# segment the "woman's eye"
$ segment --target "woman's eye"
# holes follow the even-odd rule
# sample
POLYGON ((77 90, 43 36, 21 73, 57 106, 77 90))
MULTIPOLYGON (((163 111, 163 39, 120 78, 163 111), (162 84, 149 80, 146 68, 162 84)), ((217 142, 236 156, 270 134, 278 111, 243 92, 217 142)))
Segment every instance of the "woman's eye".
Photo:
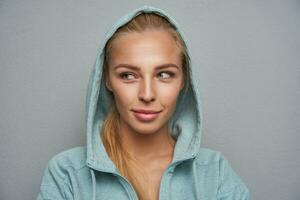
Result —
POLYGON ((158 74, 165 74, 163 77, 162 75, 163 79, 170 78, 175 75, 171 72, 167 72, 163 71, 165 72, 161 72, 158 74))
POLYGON ((134 75, 131 73, 127 73, 126 71, 125 73, 121 73, 120 76, 121 78, 127 80, 132 80, 130 79, 134 78, 134 75), (130 78, 131 77, 133 78, 130 78))
MULTIPOLYGON (((126 72, 122 73, 120 73, 119 77, 124 80, 133 80, 135 77, 136 76, 132 73, 126 72)), ((170 78, 174 76, 174 73, 166 71, 162 71, 164 72, 160 72, 159 75, 162 79, 166 79, 170 78)))

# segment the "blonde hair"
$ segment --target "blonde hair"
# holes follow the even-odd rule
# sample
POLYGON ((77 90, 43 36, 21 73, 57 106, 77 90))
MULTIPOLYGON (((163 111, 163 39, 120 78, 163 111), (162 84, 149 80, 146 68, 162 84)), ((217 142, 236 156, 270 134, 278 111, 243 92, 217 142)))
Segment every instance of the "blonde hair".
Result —
MULTIPOLYGON (((112 104, 110 111, 107 115, 103 123, 101 131, 101 138, 108 154, 111 159, 115 164, 119 171, 133 186, 140 200, 150 200, 150 195, 148 191, 147 179, 144 174, 137 160, 134 159, 125 149, 120 141, 119 132, 119 128, 120 116, 114 102, 112 104)), ((108 62, 110 58, 110 51, 112 47, 112 41, 120 35, 135 32, 141 33, 148 30, 162 30, 168 32, 174 39, 181 52, 182 65, 186 89, 189 85, 190 80, 189 77, 189 58, 186 45, 178 31, 177 33, 176 27, 163 17, 153 12, 151 13, 141 13, 124 25, 118 28, 111 38, 107 42, 105 47, 104 64, 103 70, 104 78, 108 78, 108 62)))

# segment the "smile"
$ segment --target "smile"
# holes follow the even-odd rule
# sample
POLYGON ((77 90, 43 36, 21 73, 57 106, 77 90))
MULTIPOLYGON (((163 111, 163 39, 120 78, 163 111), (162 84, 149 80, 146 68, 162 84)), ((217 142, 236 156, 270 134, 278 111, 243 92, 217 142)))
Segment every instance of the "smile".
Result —
POLYGON ((147 113, 137 112, 133 111, 134 116, 139 120, 145 122, 153 121, 155 119, 159 116, 160 112, 154 113, 147 113))

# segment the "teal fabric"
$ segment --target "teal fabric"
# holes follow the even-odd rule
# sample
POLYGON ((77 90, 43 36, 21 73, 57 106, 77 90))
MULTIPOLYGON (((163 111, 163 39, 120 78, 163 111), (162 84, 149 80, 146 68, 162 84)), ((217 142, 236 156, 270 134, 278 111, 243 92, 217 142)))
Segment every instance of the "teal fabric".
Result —
MULTIPOLYGON (((47 199, 56 200, 63 199, 90 200, 134 200, 138 200, 137 195, 132 186, 119 172, 111 160, 106 152, 103 144, 99 135, 103 121, 108 112, 108 109, 113 100, 111 95, 106 88, 102 75, 103 54, 104 47, 107 41, 118 28, 123 25, 135 16, 143 12, 156 12, 171 22, 179 32, 187 44, 184 34, 175 20, 164 10, 150 6, 145 5, 130 12, 119 19, 109 30, 106 34, 105 38, 100 46, 89 80, 86 97, 86 121, 87 145, 73 148, 60 153, 52 157, 48 163, 41 181, 40 190, 37 196, 37 200, 47 199)), ((229 163, 222 153, 206 148, 200 147, 202 131, 202 116, 200 96, 196 79, 195 68, 189 57, 188 62, 190 69, 190 74, 191 83, 190 87, 184 88, 179 95, 175 111, 169 124, 170 133, 176 139, 176 143, 172 161, 164 172, 161 181, 159 195, 160 200, 245 200, 249 200, 249 192, 246 186, 239 176, 234 172, 229 163)))

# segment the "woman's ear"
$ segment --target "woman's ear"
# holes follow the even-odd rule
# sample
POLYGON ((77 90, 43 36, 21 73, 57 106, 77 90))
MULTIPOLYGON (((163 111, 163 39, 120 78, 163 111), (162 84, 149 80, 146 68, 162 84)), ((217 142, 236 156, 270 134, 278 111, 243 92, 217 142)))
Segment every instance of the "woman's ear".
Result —
POLYGON ((109 73, 110 72, 106 71, 106 68, 103 73, 104 77, 105 85, 108 90, 112 92, 112 91, 109 79, 109 73))
POLYGON ((185 79, 183 78, 181 82, 181 85, 180 90, 182 90, 184 88, 185 84, 185 79))
POLYGON ((112 91, 109 80, 108 81, 108 77, 106 77, 105 80, 105 84, 108 90, 112 92, 112 91))

